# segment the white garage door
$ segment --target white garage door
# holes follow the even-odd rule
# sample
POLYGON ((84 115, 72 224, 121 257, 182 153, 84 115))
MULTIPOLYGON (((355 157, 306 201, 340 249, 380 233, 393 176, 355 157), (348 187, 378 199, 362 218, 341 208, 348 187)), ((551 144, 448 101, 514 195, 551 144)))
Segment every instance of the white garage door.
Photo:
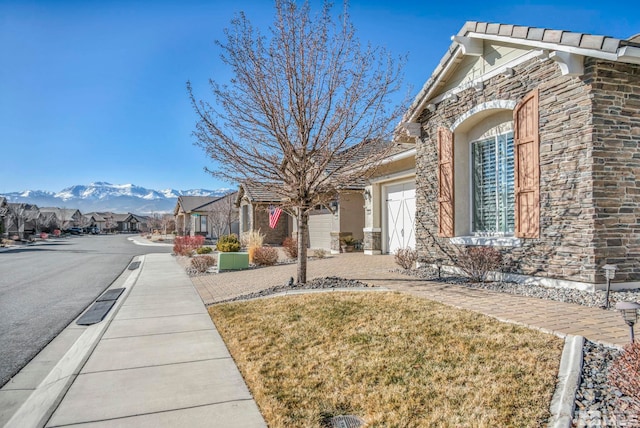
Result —
POLYGON ((415 182, 409 182, 387 186, 387 249, 389 253, 394 253, 401 248, 415 248, 415 213, 416 209, 415 196, 415 182))
POLYGON ((309 220, 309 248, 316 249, 320 248, 330 250, 331 246, 331 241, 332 219, 333 215, 327 210, 323 210, 310 213, 309 220))

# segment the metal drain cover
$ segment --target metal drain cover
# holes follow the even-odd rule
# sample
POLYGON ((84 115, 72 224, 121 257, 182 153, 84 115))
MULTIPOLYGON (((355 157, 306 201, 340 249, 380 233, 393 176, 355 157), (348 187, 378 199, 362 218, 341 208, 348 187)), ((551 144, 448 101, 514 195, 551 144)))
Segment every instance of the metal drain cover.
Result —
POLYGON ((357 428, 361 427, 364 423, 362 419, 354 415, 341 415, 330 418, 329 423, 331 428, 357 428))
POLYGON ((140 261, 134 261, 136 262, 132 262, 128 267, 129 270, 133 270, 137 269, 140 265, 140 261))

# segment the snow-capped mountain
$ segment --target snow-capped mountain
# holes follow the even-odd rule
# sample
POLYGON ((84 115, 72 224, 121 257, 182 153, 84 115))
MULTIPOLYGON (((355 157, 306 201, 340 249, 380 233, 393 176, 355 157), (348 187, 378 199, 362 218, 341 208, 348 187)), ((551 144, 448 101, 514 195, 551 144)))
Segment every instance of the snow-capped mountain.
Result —
POLYGON ((113 184, 105 182, 97 182, 87 185, 75 185, 56 192, 30 190, 0 194, 10 202, 21 202, 33 204, 44 207, 50 206, 80 209, 83 213, 95 211, 108 211, 122 213, 131 212, 143 215, 152 213, 173 212, 178 196, 222 196, 234 190, 234 189, 223 188, 215 190, 196 189, 186 190, 177 190, 173 189, 157 190, 149 189, 131 184, 113 184))

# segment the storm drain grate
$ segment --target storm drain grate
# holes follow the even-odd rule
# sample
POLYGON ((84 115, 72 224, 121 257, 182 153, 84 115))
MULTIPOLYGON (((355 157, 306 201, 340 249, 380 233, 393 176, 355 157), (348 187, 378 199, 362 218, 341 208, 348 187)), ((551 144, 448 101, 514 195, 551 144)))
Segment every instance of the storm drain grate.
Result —
POLYGON ((101 322, 114 305, 121 294, 124 292, 125 288, 115 288, 107 291, 95 301, 93 305, 75 322, 79 325, 92 325, 101 322))
POLYGON ((116 300, 110 300, 104 301, 96 302, 86 311, 76 323, 79 325, 91 325, 99 322, 103 320, 107 313, 109 312, 116 302, 116 300))
POLYGON ((132 262, 128 267, 129 270, 134 270, 140 267, 140 261, 134 261, 136 262, 132 262))
POLYGON ((329 420, 329 426, 332 428, 357 428, 361 427, 364 423, 362 419, 354 415, 341 415, 333 417, 329 420))
POLYGON ((123 293, 125 289, 123 288, 118 288, 114 289, 111 289, 107 291, 101 296, 95 301, 97 302, 106 301, 117 300, 122 293, 123 293))

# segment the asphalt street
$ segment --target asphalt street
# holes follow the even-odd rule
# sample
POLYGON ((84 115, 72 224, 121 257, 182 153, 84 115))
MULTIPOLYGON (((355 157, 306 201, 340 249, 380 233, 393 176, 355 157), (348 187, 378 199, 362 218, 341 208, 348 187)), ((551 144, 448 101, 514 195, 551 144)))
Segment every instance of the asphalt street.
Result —
POLYGON ((137 246, 127 239, 127 235, 83 235, 63 238, 48 242, 0 252, 0 387, 4 384, 94 301, 127 267, 134 255, 172 251, 170 246, 137 246))

